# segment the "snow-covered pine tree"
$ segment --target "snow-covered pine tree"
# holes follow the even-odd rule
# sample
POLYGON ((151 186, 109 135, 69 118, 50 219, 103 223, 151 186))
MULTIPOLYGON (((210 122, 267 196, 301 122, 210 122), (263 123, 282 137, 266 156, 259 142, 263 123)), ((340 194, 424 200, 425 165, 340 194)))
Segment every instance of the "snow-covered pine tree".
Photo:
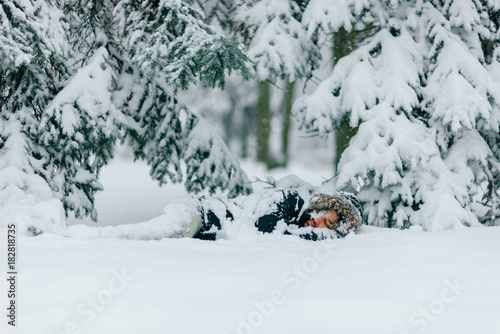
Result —
POLYGON ((144 3, 133 1, 124 1, 124 7, 129 11, 127 19, 128 48, 131 59, 148 78, 152 78, 161 74, 163 78, 174 90, 183 89, 199 81, 210 87, 224 87, 226 71, 229 75, 233 70, 248 78, 249 74, 243 49, 236 38, 225 38, 215 33, 214 29, 203 22, 203 14, 187 4, 180 1, 161 1, 157 0, 144 3))
POLYGON ((218 25, 224 30, 228 31, 232 31, 234 23, 234 14, 237 9, 237 7, 241 4, 241 0, 189 0, 188 2, 191 4, 197 4, 202 11, 204 12, 205 20, 208 24, 211 24, 216 26, 218 25))
POLYGON ((62 203, 58 200, 58 195, 51 187, 51 179, 54 168, 50 160, 50 155, 41 143, 39 130, 41 118, 45 108, 58 90, 58 79, 66 75, 64 60, 69 48, 65 37, 62 13, 51 1, 1 1, 0 4, 0 85, 0 220, 7 223, 13 221, 21 224, 20 229, 26 228, 28 224, 38 227, 55 226, 64 223, 62 203))
MULTIPOLYGON (((180 150, 180 159, 187 160, 189 165, 186 186, 193 191, 201 187, 229 189, 231 194, 250 191, 247 179, 235 160, 221 159, 221 154, 230 154, 216 132, 207 130, 208 141, 200 145, 201 156, 191 153, 197 148, 187 140, 196 136, 198 118, 190 112, 180 113, 183 109, 174 98, 174 92, 198 80, 209 86, 223 86, 226 72, 236 70, 247 76, 246 57, 236 40, 222 38, 200 19, 200 14, 181 1, 149 1, 143 4, 133 1, 95 0, 91 1, 67 0, 62 3, 50 1, 14 1, 0 2, 0 24, 2 28, 0 39, 0 135, 2 204, 13 208, 11 201, 14 185, 27 199, 28 207, 37 207, 36 196, 44 203, 56 203, 68 213, 73 212, 78 217, 89 215, 95 220, 94 195, 101 187, 98 181, 99 170, 112 157, 112 148, 117 139, 131 133, 130 128, 140 125, 151 131, 143 140, 158 140, 158 142, 142 142, 145 147, 157 146, 157 151, 148 151, 149 155, 167 160, 152 167, 154 178, 166 173, 172 155, 156 153, 180 150), (151 102, 151 97, 158 98, 158 110, 153 110, 151 115, 140 114, 150 109, 142 107, 142 102, 151 102), (178 141, 165 140, 177 136, 176 127, 182 120, 178 117, 184 117, 190 127, 183 128, 178 141), (215 168, 215 176, 204 173, 196 166, 204 166, 208 163, 215 168), (137 77, 139 81, 123 82, 128 74, 137 77), (20 170, 12 174, 12 168, 20 170), (55 5, 61 5, 64 12, 55 5)), ((41 225, 50 221, 65 222, 55 209, 49 210, 41 225)), ((37 217, 45 217, 37 208, 37 217)))
MULTIPOLYGON (((489 177, 483 193, 482 204, 489 209, 481 218, 484 224, 493 225, 500 225, 500 131, 497 131, 500 121, 500 110, 497 108, 491 111, 489 126, 487 121, 479 125, 479 130, 481 135, 486 141, 491 149, 494 157, 488 160, 489 167, 492 173, 491 177, 489 177)), ((482 14, 482 21, 487 23, 486 27, 488 28, 481 37, 481 42, 484 53, 488 71, 491 75, 491 78, 500 86, 500 1, 488 1, 484 3, 486 9, 482 14)))
POLYGON ((444 5, 441 11, 445 14, 443 19, 433 12, 435 8, 428 8, 429 16, 434 15, 440 18, 428 22, 433 25, 429 30, 429 37, 432 43, 430 55, 431 63, 428 76, 424 103, 433 105, 433 112, 430 116, 429 123, 437 132, 437 141, 448 168, 454 173, 455 179, 453 183, 468 191, 462 195, 464 204, 468 206, 474 201, 473 197, 481 186, 487 204, 492 208, 491 212, 480 218, 483 223, 492 224, 495 218, 493 213, 499 209, 498 200, 500 186, 497 182, 500 169, 500 157, 497 153, 500 135, 500 87, 490 73, 491 52, 490 45, 498 46, 498 16, 492 15, 492 10, 498 12, 498 5, 494 1, 481 3, 476 1, 453 1, 444 5), (459 36, 463 44, 457 42, 455 36, 459 36))
POLYGON ((238 161, 231 155, 223 141, 221 136, 217 135, 217 130, 211 126, 208 122, 203 119, 192 116, 188 124, 190 128, 189 134, 186 139, 187 145, 183 156, 187 166, 187 179, 185 183, 187 190, 197 193, 204 189, 208 189, 212 195, 219 189, 228 189, 228 197, 234 197, 240 194, 249 194, 251 190, 250 184, 246 176, 239 167, 238 161))
POLYGON ((213 28, 203 22, 203 14, 182 1, 153 1, 143 4, 132 1, 124 1, 118 6, 125 17, 121 31, 127 32, 124 36, 131 62, 121 74, 118 84, 115 100, 120 109, 124 111, 128 117, 127 133, 134 147, 136 157, 144 159, 151 165, 151 176, 162 184, 169 180, 180 183, 184 178, 187 191, 200 192, 203 188, 213 192, 217 189, 227 190, 230 196, 252 191, 248 180, 235 159, 230 158, 230 153, 217 131, 210 126, 202 127, 205 122, 177 101, 176 92, 198 82, 209 87, 224 87, 226 72, 236 71, 247 79, 249 75, 246 55, 236 38, 226 38, 216 34, 213 28), (187 162, 186 176, 182 173, 182 161, 187 162))
POLYGON ((83 58, 94 55, 104 71, 112 71, 106 74, 101 88, 103 92, 112 91, 111 97, 106 92, 99 106, 109 106, 105 123, 97 121, 96 125, 108 130, 98 143, 105 158, 97 164, 105 163, 111 154, 109 140, 113 143, 121 127, 125 139, 133 144, 136 157, 144 159, 151 165, 151 176, 161 184, 171 181, 180 182, 184 179, 188 190, 199 191, 198 187, 191 186, 197 179, 204 187, 228 189, 231 194, 250 191, 249 183, 236 161, 232 160, 230 164, 224 164, 222 159, 212 159, 216 152, 230 153, 215 131, 205 130, 212 139, 203 145, 205 155, 194 158, 186 155, 188 142, 197 121, 195 116, 179 103, 175 97, 177 90, 186 88, 190 84, 199 81, 208 86, 224 86, 225 72, 239 71, 243 76, 247 76, 246 58, 236 40, 219 37, 209 25, 205 24, 200 13, 183 1, 151 1, 145 2, 96 0, 87 5, 77 0, 70 6, 74 16, 76 36, 87 36, 78 46, 83 58), (192 166, 204 164, 208 161, 217 166, 221 173, 213 175, 189 169, 186 176, 183 175, 181 162, 188 160, 192 166), (220 175, 224 172, 232 178, 225 182, 220 175), (181 126, 182 122, 193 126, 181 126), (206 145, 215 142, 213 146, 206 145))
POLYGON ((197 193, 207 188, 211 194, 218 190, 228 190, 228 196, 234 196, 251 192, 250 183, 240 167, 238 161, 234 159, 219 134, 202 118, 194 114, 178 102, 170 88, 161 82, 152 83, 141 77, 137 70, 130 69, 130 73, 123 73, 119 81, 119 90, 115 91, 114 99, 116 104, 127 116, 127 139, 132 144, 136 158, 143 159, 151 166, 151 177, 162 185, 170 181, 176 183, 184 181, 187 191, 197 193), (183 172, 182 162, 187 163, 186 176, 183 172))
POLYGON ((348 117, 352 126, 360 126, 341 158, 338 173, 338 187, 342 189, 359 190, 359 197, 364 204, 367 223, 380 226, 406 227, 417 224, 428 230, 437 230, 478 224, 477 214, 474 210, 475 196, 485 184, 494 184, 490 198, 497 198, 498 194, 498 148, 499 123, 498 119, 500 92, 488 69, 481 42, 490 38, 495 28, 487 14, 486 4, 476 1, 384 1, 347 1, 332 3, 322 0, 312 0, 303 18, 311 35, 323 31, 331 34, 341 27, 349 31, 353 27, 360 30, 369 25, 374 28, 375 34, 361 43, 356 51, 339 60, 330 77, 321 84, 312 95, 303 98, 295 104, 295 114, 303 126, 324 135, 334 131, 344 117, 348 117))
MULTIPOLYGON (((492 172, 492 177, 488 181, 485 187, 482 203, 485 207, 489 208, 486 213, 482 218, 482 223, 490 225, 499 225, 500 219, 500 162, 500 131, 495 131, 493 126, 488 129, 487 127, 480 130, 482 136, 486 141, 491 149, 493 154, 493 158, 489 159, 488 163, 492 172)), ((498 47, 500 40, 500 32, 495 35, 497 47, 492 51, 491 63, 488 67, 492 77, 496 82, 499 87, 500 85, 500 48, 498 47)), ((491 124, 500 123, 500 113, 498 110, 494 110, 491 116, 491 124)), ((498 11, 500 10, 500 5, 498 5, 496 18, 499 17, 498 11)), ((500 26, 500 21, 496 21, 500 26)))
POLYGON ((312 71, 318 67, 321 55, 314 39, 307 35, 301 23, 304 8, 303 1, 291 0, 264 0, 260 1, 247 1, 242 4, 235 14, 235 19, 238 25, 238 29, 248 47, 248 52, 254 63, 258 81, 269 80, 274 83, 279 79, 286 79, 292 82, 298 79, 311 77, 312 71))
POLYGON ((78 219, 89 215, 94 221, 98 218, 94 205, 95 193, 103 188, 98 180, 100 170, 112 157, 113 144, 120 135, 120 130, 124 122, 124 117, 115 107, 111 99, 115 85, 117 64, 114 55, 119 54, 119 48, 111 17, 113 8, 110 2, 99 0, 89 1, 67 0, 63 6, 68 23, 66 30, 67 41, 72 46, 69 59, 65 65, 68 72, 66 80, 60 84, 60 89, 43 111, 38 131, 40 144, 45 147, 52 168, 50 181, 53 189, 59 196, 68 215, 71 211, 78 219))
MULTIPOLYGON (((61 157, 67 157, 69 152, 73 159, 85 159, 76 165, 65 164, 68 173, 78 173, 77 181, 69 184, 70 188, 83 188, 77 182, 84 182, 86 194, 92 194, 86 199, 81 196, 66 197, 67 207, 79 216, 90 213, 95 219, 95 210, 93 206, 93 193, 100 188, 96 177, 100 167, 111 158, 113 144, 118 137, 133 142, 136 157, 145 159, 151 165, 151 176, 162 184, 168 181, 179 182, 183 180, 181 162, 187 160, 193 165, 206 163, 212 151, 229 154, 223 142, 214 140, 220 146, 204 147, 207 155, 195 159, 184 154, 187 149, 187 138, 192 135, 190 127, 180 127, 182 107, 175 98, 175 92, 198 80, 209 86, 224 86, 225 71, 238 70, 246 77, 245 57, 236 41, 217 36, 209 26, 203 23, 200 14, 182 1, 150 1, 146 2, 95 0, 89 3, 78 0, 68 1, 65 7, 72 23, 73 44, 78 53, 75 59, 83 59, 81 67, 70 83, 75 85, 62 91, 54 103, 56 111, 49 109, 50 124, 69 108, 68 101, 74 101, 75 108, 67 113, 80 115, 80 119, 70 120, 75 129, 70 130, 73 136, 70 141, 59 138, 59 145, 66 145, 61 157), (90 88, 75 94, 73 88, 80 85, 90 88), (79 202, 86 204, 81 211, 75 204, 79 202), (76 153, 84 148, 90 155, 76 153), (86 174, 77 166, 85 166, 86 174), (79 102, 87 101, 84 106, 79 102)), ((230 182, 224 182, 219 174, 215 175, 196 173, 189 169, 185 179, 188 190, 200 190, 191 186, 193 180, 203 179, 203 187, 229 189, 233 194, 250 190, 246 177, 241 171, 237 162, 223 165, 222 160, 211 160, 213 165, 220 161, 219 169, 232 177, 230 182)), ((187 110, 183 115, 194 125, 196 117, 187 110)), ((219 138, 217 133, 206 131, 213 138, 219 138)), ((65 135, 64 123, 57 127, 65 135)), ((47 141, 54 135, 46 135, 47 141)))
POLYGON ((115 76, 113 69, 108 62, 109 56, 106 48, 102 47, 94 52, 92 57, 86 61, 84 66, 78 69, 65 86, 52 100, 43 113, 39 130, 41 142, 50 154, 51 163, 58 167, 53 171, 52 186, 60 193, 66 212, 73 212, 77 218, 90 215, 92 219, 97 220, 97 213, 94 206, 94 198, 96 191, 103 189, 98 180, 99 171, 112 157, 113 146, 117 138, 121 137, 120 130, 126 120, 114 105, 111 98, 114 85, 113 81, 115 76))

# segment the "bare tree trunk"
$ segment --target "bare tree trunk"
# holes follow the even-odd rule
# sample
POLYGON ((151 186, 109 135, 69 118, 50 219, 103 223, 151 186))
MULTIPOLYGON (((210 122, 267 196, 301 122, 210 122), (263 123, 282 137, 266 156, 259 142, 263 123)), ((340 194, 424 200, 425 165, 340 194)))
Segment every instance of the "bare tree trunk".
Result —
POLYGON ((252 135, 256 133, 256 120, 258 111, 256 105, 253 105, 244 107, 243 114, 243 120, 240 128, 241 148, 241 158, 247 158, 250 156, 249 147, 249 140, 252 135))
MULTIPOLYGON (((355 30, 348 32, 343 28, 333 35, 333 68, 341 58, 349 54, 356 49, 357 40, 361 37, 355 30)), ((349 117, 345 117, 342 121, 339 128, 336 129, 335 136, 335 172, 338 172, 339 162, 344 151, 348 146, 351 138, 357 133, 358 127, 352 127, 349 120, 349 117)))
POLYGON ((285 168, 288 163, 289 158, 288 153, 289 140, 289 136, 291 121, 291 113, 293 101, 294 93, 295 82, 288 82, 286 87, 286 91, 283 98, 283 116, 282 139, 282 148, 283 160, 282 164, 285 168))
POLYGON ((336 145, 335 160, 335 168, 338 173, 338 168, 339 164, 342 154, 349 145, 351 138, 356 135, 358 130, 358 126, 354 127, 351 126, 348 117, 345 117, 342 121, 339 128, 336 129, 335 136, 336 145))
POLYGON ((259 93, 258 108, 257 131, 257 160, 265 163, 270 168, 269 151, 270 123, 269 102, 270 102, 269 89, 269 83, 267 80, 259 83, 259 93))

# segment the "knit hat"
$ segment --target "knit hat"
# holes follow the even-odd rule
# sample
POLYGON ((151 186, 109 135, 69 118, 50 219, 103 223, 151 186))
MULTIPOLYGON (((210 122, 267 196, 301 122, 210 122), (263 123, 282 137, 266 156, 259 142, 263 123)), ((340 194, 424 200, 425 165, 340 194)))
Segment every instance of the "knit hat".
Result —
POLYGON ((329 228, 336 231, 342 235, 346 235, 352 230, 358 229, 362 223, 362 208, 357 198, 352 193, 340 192, 332 195, 326 194, 316 194, 310 199, 308 211, 310 212, 315 211, 317 212, 330 210, 334 209, 339 218, 338 221, 330 225, 329 228))

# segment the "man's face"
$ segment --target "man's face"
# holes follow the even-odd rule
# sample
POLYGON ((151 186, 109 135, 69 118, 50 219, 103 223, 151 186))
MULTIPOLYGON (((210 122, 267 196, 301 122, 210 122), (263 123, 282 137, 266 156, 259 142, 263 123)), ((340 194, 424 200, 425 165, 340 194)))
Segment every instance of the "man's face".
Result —
POLYGON ((332 223, 334 223, 338 221, 338 216, 335 210, 331 209, 332 210, 323 211, 316 213, 313 212, 311 215, 312 219, 308 220, 304 225, 304 227, 312 226, 313 227, 321 228, 325 228, 329 227, 332 223))

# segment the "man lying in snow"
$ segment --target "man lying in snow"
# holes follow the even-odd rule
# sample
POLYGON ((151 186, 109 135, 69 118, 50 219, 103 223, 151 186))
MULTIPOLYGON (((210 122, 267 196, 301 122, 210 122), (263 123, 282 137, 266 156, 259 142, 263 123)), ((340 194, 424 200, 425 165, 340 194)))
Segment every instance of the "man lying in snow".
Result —
POLYGON ((225 223, 230 223, 242 221, 253 221, 258 230, 267 233, 278 231, 285 234, 293 234, 309 240, 316 240, 334 237, 341 237, 359 228, 362 223, 362 209, 360 203, 353 194, 341 192, 332 195, 322 194, 313 195, 305 206, 305 200, 294 190, 281 190, 266 193, 262 193, 239 197, 232 201, 219 198, 191 197, 172 202, 165 210, 165 214, 173 213, 183 207, 184 214, 189 213, 181 227, 172 237, 192 237, 207 240, 215 240, 225 223))
MULTIPOLYGON (((59 232, 63 235, 96 238, 114 238, 147 240, 169 238, 191 237, 206 240, 213 240, 227 237, 232 234, 255 233, 256 229, 265 233, 280 233, 290 235, 296 235, 309 240, 317 240, 342 237, 359 228, 362 223, 362 209, 356 197, 352 194, 340 192, 332 195, 322 194, 317 194, 310 197, 309 192, 305 190, 302 198, 296 190, 288 189, 255 193, 247 196, 241 196, 231 200, 215 197, 184 196, 168 203, 164 210, 164 214, 145 222, 112 226, 96 227, 80 224, 70 226, 59 232)), ((43 229, 34 228, 30 231, 34 236, 42 233, 43 229)))

